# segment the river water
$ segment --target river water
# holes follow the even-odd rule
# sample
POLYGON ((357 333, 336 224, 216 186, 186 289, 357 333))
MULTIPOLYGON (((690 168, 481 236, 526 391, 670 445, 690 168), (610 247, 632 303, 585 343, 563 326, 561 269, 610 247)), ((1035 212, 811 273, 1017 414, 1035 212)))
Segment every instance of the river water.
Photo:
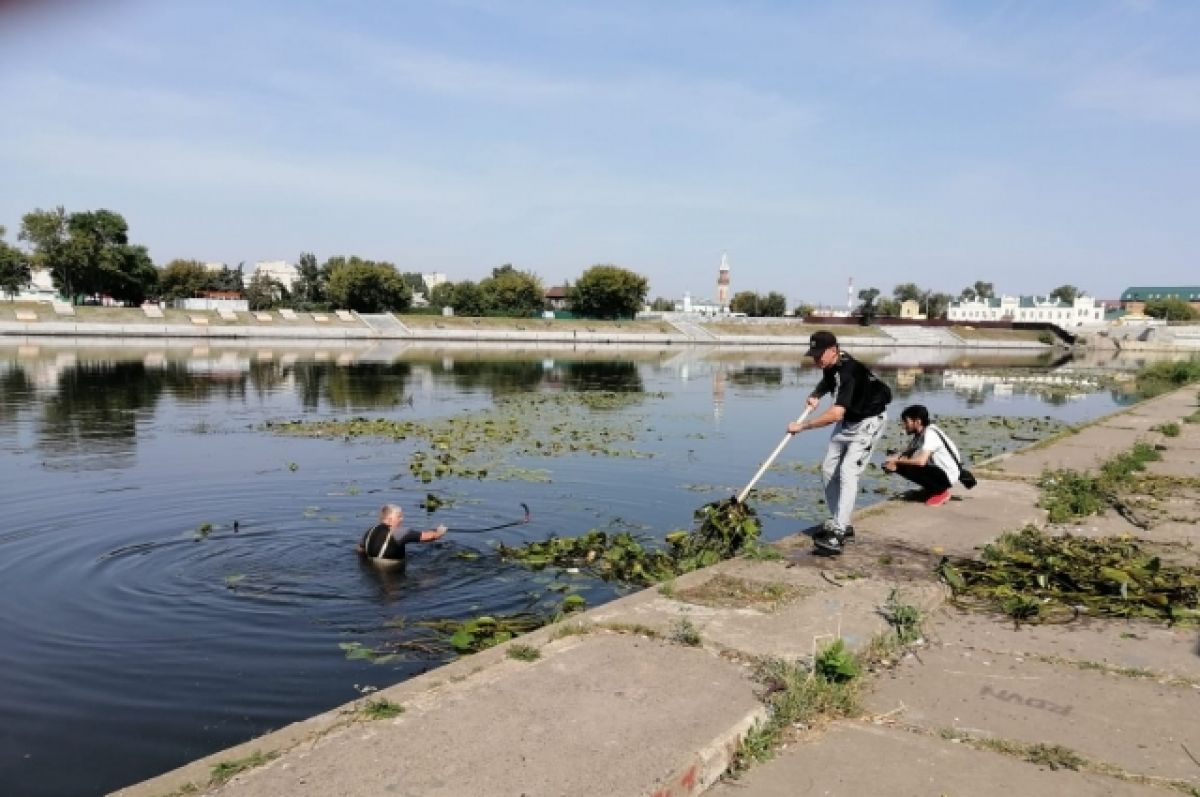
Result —
MULTIPOLYGON (((4 608, 0 616, 0 795, 75 795, 105 793, 410 677, 445 660, 413 654, 378 662, 346 656, 353 645, 385 645, 421 619, 456 618, 548 607, 562 578, 593 606, 620 593, 619 587, 562 573, 532 572, 497 560, 494 545, 595 530, 632 530, 651 539, 690 525, 693 510, 738 490, 780 439, 817 377, 794 351, 658 349, 572 351, 466 347, 410 348, 197 347, 135 344, 122 348, 45 344, 0 345, 0 588, 4 608), (489 476, 418 481, 408 465, 421 440, 315 439, 275 434, 263 426, 271 421, 371 417, 418 421, 483 413, 530 396, 564 402, 558 435, 583 440, 603 429, 621 438, 603 449, 534 456, 492 451, 489 476), (405 574, 384 577, 360 565, 351 548, 385 502, 401 503, 414 526, 481 527, 520 518, 522 502, 532 509, 531 523, 491 534, 449 534, 442 543, 413 547, 405 574), (431 492, 451 503, 429 518, 417 505, 431 492), (573 403, 590 393, 623 396, 615 403, 573 403)), ((866 355, 896 388, 893 416, 907 403, 925 403, 935 415, 1047 417, 1073 423, 1113 411, 1119 399, 1080 376, 1073 364, 1055 366, 1038 357, 892 350, 866 355)), ((780 539, 820 517, 816 472, 826 435, 818 431, 797 437, 762 485, 796 490, 794 500, 761 506, 766 539, 780 539)))

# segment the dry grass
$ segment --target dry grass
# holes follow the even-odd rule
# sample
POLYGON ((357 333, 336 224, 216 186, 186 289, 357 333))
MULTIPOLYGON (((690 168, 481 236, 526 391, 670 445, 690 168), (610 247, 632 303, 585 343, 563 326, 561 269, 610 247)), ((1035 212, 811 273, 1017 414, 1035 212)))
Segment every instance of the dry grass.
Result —
POLYGON ((730 321, 715 322, 701 324, 705 329, 715 334, 737 336, 807 337, 817 330, 828 329, 840 338, 871 337, 882 337, 886 334, 876 327, 850 326, 826 327, 810 324, 780 320, 769 322, 750 322, 742 323, 730 321))
POLYGON ((344 327, 357 328, 363 326, 358 320, 342 321, 332 312, 323 314, 327 321, 317 322, 311 313, 297 312, 295 320, 282 319, 278 311, 270 311, 272 320, 268 322, 259 321, 255 313, 238 311, 233 319, 222 318, 216 311, 189 311, 172 308, 162 309, 163 318, 150 318, 141 307, 108 307, 87 305, 74 307, 74 316, 59 316, 50 304, 35 302, 0 302, 0 321, 16 321, 16 312, 35 313, 38 317, 38 323, 51 322, 97 324, 161 326, 166 325, 197 326, 294 327, 344 327), (192 318, 205 318, 208 324, 196 324, 192 318))
POLYGON ((502 317, 477 317, 418 315, 399 315, 399 320, 411 329, 449 329, 468 330, 485 329, 489 330, 500 329, 517 331, 602 333, 625 334, 677 334, 678 330, 665 322, 655 321, 610 321, 571 319, 514 318, 502 317))

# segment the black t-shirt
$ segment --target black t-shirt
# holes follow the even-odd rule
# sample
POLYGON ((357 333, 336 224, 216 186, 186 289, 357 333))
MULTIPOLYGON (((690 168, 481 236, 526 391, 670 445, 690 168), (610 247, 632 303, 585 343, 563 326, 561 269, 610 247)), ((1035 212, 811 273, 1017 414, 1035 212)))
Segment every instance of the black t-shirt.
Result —
MULTIPOLYGON (((405 556, 404 544, 415 542, 420 542, 421 532, 417 530, 397 530, 388 542, 387 550, 382 558, 389 560, 402 560, 405 556)), ((379 558, 380 550, 387 538, 389 528, 388 524, 380 523, 365 532, 361 544, 366 555, 372 558, 379 558)))
POLYGON ((844 423, 854 423, 883 413, 892 398, 890 388, 863 365, 845 352, 840 352, 838 362, 828 368, 823 369, 823 377, 812 394, 819 397, 832 393, 834 397, 834 404, 845 408, 844 423))

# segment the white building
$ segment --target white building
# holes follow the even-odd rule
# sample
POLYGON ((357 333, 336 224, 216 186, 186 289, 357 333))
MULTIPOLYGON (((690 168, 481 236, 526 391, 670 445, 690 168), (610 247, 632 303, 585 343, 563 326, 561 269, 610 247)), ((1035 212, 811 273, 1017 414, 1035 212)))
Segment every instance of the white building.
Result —
POLYGON ((277 261, 262 261, 256 262, 253 277, 263 274, 281 284, 290 291, 294 289, 294 284, 299 278, 298 269, 285 260, 277 261))
POLYGON ((211 273, 216 273, 221 271, 226 268, 226 264, 222 262, 205 262, 204 267, 205 271, 211 273))
POLYGON ((434 272, 432 273, 422 273, 421 278, 425 286, 427 292, 431 292, 436 286, 448 282, 446 273, 434 272))
POLYGON ((951 302, 946 317, 952 321, 995 321, 1028 322, 1039 321, 1053 323, 1061 327, 1103 323, 1105 308, 1091 296, 1079 296, 1071 303, 1054 300, 1047 297, 1019 297, 1003 296, 998 298, 966 300, 951 302))
POLYGON ((54 285, 49 269, 35 268, 30 270, 30 281, 13 296, 4 291, 0 291, 0 298, 7 300, 14 299, 18 301, 47 302, 56 302, 60 297, 54 285))

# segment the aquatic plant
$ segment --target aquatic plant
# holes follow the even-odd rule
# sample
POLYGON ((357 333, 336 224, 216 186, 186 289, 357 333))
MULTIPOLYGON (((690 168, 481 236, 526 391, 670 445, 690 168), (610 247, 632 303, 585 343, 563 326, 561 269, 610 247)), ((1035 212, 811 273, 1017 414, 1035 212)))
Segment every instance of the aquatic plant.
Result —
POLYGON ((665 535, 666 548, 649 547, 629 532, 609 533, 597 529, 576 537, 554 537, 513 547, 502 544, 498 548, 501 558, 517 561, 537 570, 550 566, 562 568, 577 568, 602 579, 637 585, 649 585, 713 564, 733 556, 757 540, 761 527, 752 508, 730 499, 700 508, 695 514, 700 527, 694 532, 679 530, 665 535))
POLYGON ((1032 525, 1008 534, 985 547, 978 559, 943 557, 936 571, 951 588, 954 601, 961 606, 1002 613, 1019 622, 1044 622, 1072 619, 1081 614, 1103 617, 1162 619, 1170 623, 1193 625, 1200 621, 1200 568, 1167 562, 1152 551, 1150 542, 1124 537, 1089 539, 1070 535, 1052 536, 1032 525))

